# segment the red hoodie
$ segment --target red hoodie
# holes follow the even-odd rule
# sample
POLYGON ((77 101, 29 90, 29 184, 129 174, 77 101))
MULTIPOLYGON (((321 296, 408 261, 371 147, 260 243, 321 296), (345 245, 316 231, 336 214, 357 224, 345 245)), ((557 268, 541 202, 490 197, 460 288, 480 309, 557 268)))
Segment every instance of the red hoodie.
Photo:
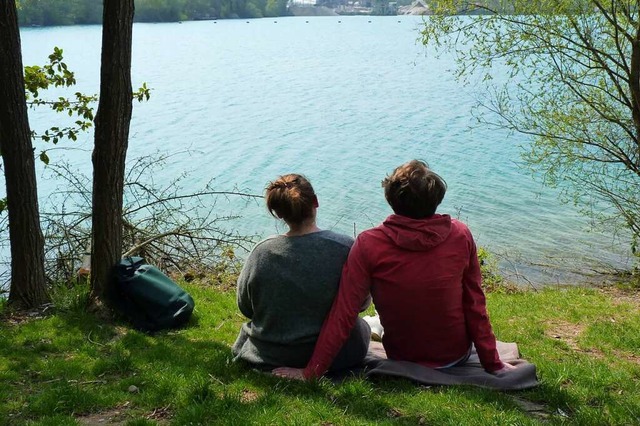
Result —
POLYGON ((418 220, 392 214, 379 226, 364 232, 357 237, 343 270, 338 294, 324 323, 312 357, 304 371, 306 378, 322 376, 347 338, 365 298, 370 292, 384 328, 383 344, 389 359, 415 362, 430 367, 441 367, 462 358, 474 342, 483 367, 491 373, 503 367, 496 350, 496 341, 487 314, 484 294, 481 288, 481 274, 474 241, 466 225, 445 215, 436 215, 418 220))

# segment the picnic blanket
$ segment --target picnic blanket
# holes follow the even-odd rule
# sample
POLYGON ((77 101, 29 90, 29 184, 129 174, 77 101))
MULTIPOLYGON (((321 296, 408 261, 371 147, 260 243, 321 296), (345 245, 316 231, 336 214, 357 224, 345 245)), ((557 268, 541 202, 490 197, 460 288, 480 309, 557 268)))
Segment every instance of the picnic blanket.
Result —
POLYGON ((412 362, 389 360, 381 343, 372 341, 369 348, 369 352, 365 360, 365 377, 389 376, 405 378, 424 385, 470 385, 499 390, 519 390, 534 387, 538 385, 535 365, 520 359, 517 344, 513 343, 497 342, 497 348, 501 360, 517 367, 516 369, 495 375, 486 372, 482 367, 474 347, 468 361, 462 365, 443 369, 435 369, 423 366, 412 362))

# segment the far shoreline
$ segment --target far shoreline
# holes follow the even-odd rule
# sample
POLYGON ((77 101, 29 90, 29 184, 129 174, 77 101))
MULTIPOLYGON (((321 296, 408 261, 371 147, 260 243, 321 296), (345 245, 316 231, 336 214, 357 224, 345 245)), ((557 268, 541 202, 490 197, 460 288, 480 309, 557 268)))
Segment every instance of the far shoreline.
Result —
MULTIPOLYGON (((346 18, 350 17, 373 18, 399 18, 432 16, 432 13, 410 13, 388 14, 367 13, 339 12, 334 8, 330 8, 326 6, 306 5, 294 5, 289 7, 287 14, 271 16, 262 16, 244 17, 240 16, 226 17, 207 16, 195 17, 186 19, 164 20, 138 20, 134 15, 134 24, 141 23, 155 24, 212 21, 255 20, 260 19, 295 18, 314 18, 333 17, 346 18)), ((57 23, 47 24, 26 24, 19 23, 20 29, 31 28, 44 28, 59 27, 82 26, 101 26, 102 22, 94 22, 57 23)), ((454 16, 471 16, 478 15, 477 13, 459 13, 454 16)))

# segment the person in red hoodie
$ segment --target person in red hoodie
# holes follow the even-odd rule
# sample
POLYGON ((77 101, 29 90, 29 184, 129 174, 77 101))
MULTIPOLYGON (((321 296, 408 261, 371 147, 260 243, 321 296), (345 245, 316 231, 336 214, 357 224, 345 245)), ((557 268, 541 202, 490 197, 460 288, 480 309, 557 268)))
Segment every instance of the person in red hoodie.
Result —
POLYGON ((382 342, 389 359, 414 362, 432 368, 448 368, 466 361, 474 344, 483 368, 492 374, 516 368, 501 362, 496 347, 496 340, 487 314, 485 298, 481 285, 481 274, 475 243, 471 233, 465 224, 446 215, 435 213, 446 192, 446 183, 422 161, 413 160, 396 168, 382 183, 387 201, 395 212, 380 225, 360 234, 352 247, 342 273, 339 291, 322 328, 311 359, 304 370, 284 367, 273 370, 275 375, 300 379, 314 379, 325 373, 355 324, 362 302, 371 294, 384 330, 382 342))

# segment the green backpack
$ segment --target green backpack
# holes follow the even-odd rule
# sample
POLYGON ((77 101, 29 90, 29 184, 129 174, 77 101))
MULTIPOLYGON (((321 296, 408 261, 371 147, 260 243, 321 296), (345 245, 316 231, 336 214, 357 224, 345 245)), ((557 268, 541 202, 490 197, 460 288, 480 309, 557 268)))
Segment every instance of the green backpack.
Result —
POLYGON ((196 304, 190 295, 157 268, 146 263, 145 259, 140 257, 127 257, 122 259, 116 267, 116 272, 118 283, 118 292, 115 302, 115 306, 135 327, 144 331, 156 331, 164 329, 179 327, 188 321, 196 304))

